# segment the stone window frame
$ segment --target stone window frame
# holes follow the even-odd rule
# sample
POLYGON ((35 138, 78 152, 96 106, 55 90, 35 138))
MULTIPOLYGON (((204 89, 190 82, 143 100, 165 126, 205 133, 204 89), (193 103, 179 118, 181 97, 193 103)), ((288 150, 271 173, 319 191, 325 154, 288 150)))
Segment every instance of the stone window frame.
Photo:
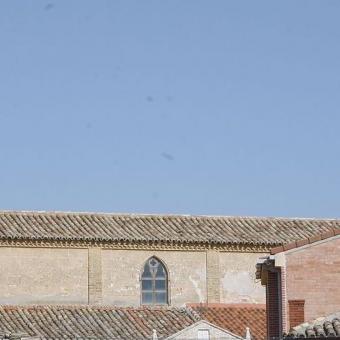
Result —
POLYGON ((165 262, 157 256, 153 255, 149 257, 148 257, 146 261, 145 260, 143 264, 140 273, 140 305, 143 306, 167 306, 171 305, 170 283, 170 273, 168 268, 165 262), (143 279, 142 278, 144 270, 146 265, 152 258, 156 259, 162 266, 164 269, 166 276, 165 282, 166 284, 166 290, 165 288, 166 296, 166 303, 164 303, 158 304, 154 303, 146 304, 148 303, 143 303, 142 296, 143 292, 142 283, 143 279))

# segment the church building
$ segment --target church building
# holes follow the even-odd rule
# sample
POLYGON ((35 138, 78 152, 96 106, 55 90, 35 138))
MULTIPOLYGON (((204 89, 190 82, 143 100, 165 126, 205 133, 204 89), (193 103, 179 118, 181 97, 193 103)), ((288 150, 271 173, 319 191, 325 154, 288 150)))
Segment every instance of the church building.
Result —
POLYGON ((265 290, 255 278, 255 265, 259 257, 268 255, 271 248, 321 233, 340 226, 340 221, 333 220, 241 217, 154 215, 43 212, 0 212, 0 305, 101 305, 121 307, 158 306, 182 307, 187 304, 236 303, 265 303, 265 290))

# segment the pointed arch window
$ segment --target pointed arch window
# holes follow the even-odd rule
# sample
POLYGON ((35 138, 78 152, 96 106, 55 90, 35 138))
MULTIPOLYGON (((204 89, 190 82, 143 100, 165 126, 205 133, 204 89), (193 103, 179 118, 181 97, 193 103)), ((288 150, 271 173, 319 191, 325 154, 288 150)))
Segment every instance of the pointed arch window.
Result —
POLYGON ((164 264, 155 257, 152 257, 146 261, 141 278, 141 303, 144 305, 163 305, 168 304, 168 275, 164 264))

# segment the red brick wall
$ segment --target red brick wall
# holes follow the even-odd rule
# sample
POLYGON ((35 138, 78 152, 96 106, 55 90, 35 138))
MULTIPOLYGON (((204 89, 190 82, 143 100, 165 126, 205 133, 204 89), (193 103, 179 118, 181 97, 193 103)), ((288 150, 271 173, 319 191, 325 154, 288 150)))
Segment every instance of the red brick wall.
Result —
POLYGON ((296 250, 286 254, 286 276, 287 300, 305 300, 305 321, 310 321, 316 318, 340 311, 340 296, 339 292, 340 272, 340 238, 334 238, 323 241, 323 243, 312 244, 305 248, 297 248, 296 250))
POLYGON ((268 279, 266 289, 266 302, 267 324, 267 335, 268 339, 275 337, 279 337, 281 334, 280 308, 280 295, 279 291, 280 283, 280 272, 279 271, 275 272, 268 272, 268 279))
POLYGON ((305 301, 303 300, 290 300, 288 301, 289 309, 289 315, 290 327, 294 327, 304 322, 304 307, 305 301))

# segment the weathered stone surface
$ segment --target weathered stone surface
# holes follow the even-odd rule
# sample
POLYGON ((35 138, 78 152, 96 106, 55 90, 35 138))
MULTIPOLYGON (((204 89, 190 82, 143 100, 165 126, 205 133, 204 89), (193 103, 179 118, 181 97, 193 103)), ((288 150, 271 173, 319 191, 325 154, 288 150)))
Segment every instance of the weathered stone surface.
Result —
POLYGON ((126 305, 136 306, 140 305, 140 277, 142 269, 146 260, 152 256, 155 256, 163 262, 168 270, 169 278, 170 302, 172 306, 179 306, 189 302, 204 302, 206 299, 206 252, 164 251, 148 251, 102 250, 103 291, 103 301, 105 304, 126 305))
POLYGON ((38 248, 18 248, 0 247, 0 272, 2 279, 0 283, 0 303, 7 304, 44 304, 77 303, 102 304, 124 306, 139 306, 141 302, 140 277, 144 264, 149 257, 156 256, 165 264, 169 275, 169 303, 174 306, 181 306, 187 303, 214 302, 223 302, 227 303, 236 302, 264 302, 264 289, 260 284, 255 282, 254 271, 256 260, 262 254, 240 253, 232 253, 212 251, 177 251, 166 250, 162 251, 134 250, 112 250, 96 248, 82 249, 38 248))
POLYGON ((102 265, 101 248, 89 248, 88 253, 88 300, 89 304, 101 304, 102 300, 102 265))
POLYGON ((0 284, 0 304, 13 304, 80 303, 88 303, 88 253, 87 249, 28 248, 0 248, 0 273, 1 277, 0 284))
POLYGON ((210 303, 216 303, 220 302, 220 264, 219 260, 220 256, 218 251, 213 250, 209 250, 206 254, 207 258, 207 264, 206 262, 207 270, 207 302, 210 303))
POLYGON ((261 284, 255 280, 255 266, 259 257, 267 255, 268 254, 254 253, 238 253, 220 252, 220 276, 221 280, 220 282, 221 302, 226 303, 236 303, 240 302, 255 303, 265 303, 265 288, 261 286, 261 284))

